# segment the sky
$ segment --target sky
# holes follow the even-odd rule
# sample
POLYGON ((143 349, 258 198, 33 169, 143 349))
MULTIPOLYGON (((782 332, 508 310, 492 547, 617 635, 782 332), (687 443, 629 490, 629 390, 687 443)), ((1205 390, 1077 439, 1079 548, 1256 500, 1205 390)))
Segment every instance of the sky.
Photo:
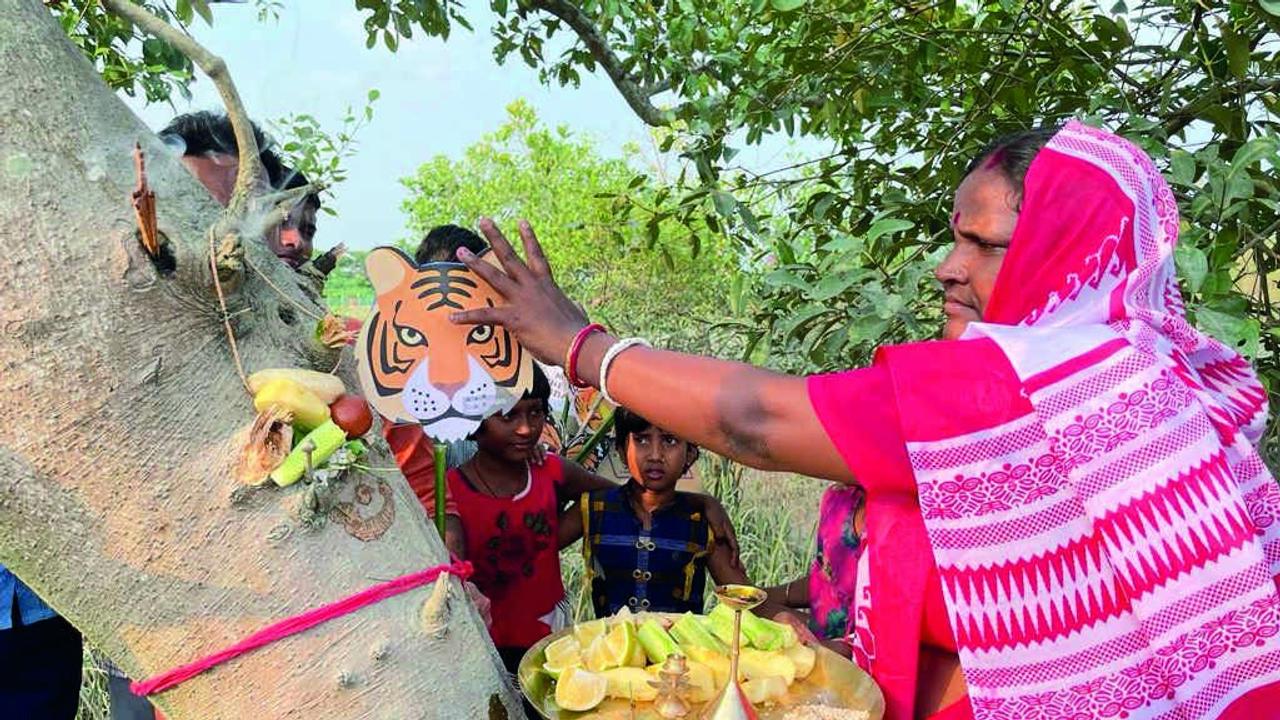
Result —
MULTIPOLYGON (((393 54, 381 44, 366 50, 362 16, 351 0, 286 0, 278 20, 259 22, 253 5, 214 4, 214 26, 197 19, 190 30, 197 40, 226 61, 249 113, 259 123, 297 112, 311 113, 330 131, 338 130, 346 106, 362 108, 369 88, 380 90, 373 122, 359 133, 357 155, 347 160, 348 180, 335 188, 338 217, 321 215, 315 245, 322 250, 344 241, 352 249, 368 248, 408 237, 400 205, 406 193, 398 180, 435 155, 460 157, 465 148, 504 123, 506 105, 517 99, 527 99, 544 122, 554 125, 564 123, 596 140, 602 153, 617 154, 625 143, 645 141, 648 133, 604 75, 585 75, 580 88, 542 86, 535 71, 517 58, 500 67, 493 58, 487 3, 478 3, 469 17, 477 31, 456 27, 448 41, 416 36, 393 54)), ((208 109, 221 110, 222 105, 208 80, 197 73, 190 103, 178 96, 173 104, 146 105, 141 99, 124 98, 152 129, 161 129, 177 113, 208 109)))

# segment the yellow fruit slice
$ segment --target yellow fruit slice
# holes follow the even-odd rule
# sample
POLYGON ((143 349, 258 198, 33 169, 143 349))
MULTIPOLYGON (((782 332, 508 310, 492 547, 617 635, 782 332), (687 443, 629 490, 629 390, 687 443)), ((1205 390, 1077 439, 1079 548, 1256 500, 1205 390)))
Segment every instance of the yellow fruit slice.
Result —
POLYGON ((625 663, 626 666, 640 668, 644 668, 649 661, 641 643, 637 642, 634 647, 631 654, 625 663))
POLYGON ((794 682, 797 674, 797 669, 795 663, 780 651, 769 652, 743 648, 740 655, 739 668, 742 674, 749 679, 756 679, 768 677, 780 677, 788 687, 794 682))
POLYGON ((628 664, 637 649, 643 651, 637 638, 634 625, 630 623, 620 623, 612 627, 605 636, 605 646, 613 662, 613 666, 622 666, 628 664))
POLYGON ((758 705, 774 703, 786 695, 788 685, 782 677, 770 676, 745 681, 742 685, 743 692, 752 703, 758 705))
MULTIPOLYGON (((702 648, 689 648, 688 652, 691 660, 710 668, 713 673, 716 687, 721 688, 728 684, 730 669, 729 658, 722 654, 702 648)), ((739 672, 741 673, 741 666, 739 672)))
POLYGON ((714 673, 710 667, 704 664, 689 660, 687 664, 688 674, 686 678, 690 685, 683 699, 693 703, 707 702, 715 697, 719 686, 714 673))
POLYGON ((579 662, 573 662, 573 663, 561 666, 554 666, 547 663, 543 663, 543 669, 548 675, 554 679, 558 679, 564 672, 570 668, 578 668, 582 666, 579 662))
POLYGON ((797 644, 785 649, 784 654, 795 664, 796 670, 795 676, 797 680, 802 680, 808 676, 812 671, 816 663, 816 652, 811 648, 802 644, 797 644))
POLYGON ((656 699, 659 691, 648 683, 655 677, 641 668, 631 667, 621 667, 607 670, 602 673, 607 683, 606 693, 609 697, 648 702, 656 699))
POLYGON ((582 660, 581 656, 582 650, 578 640, 571 635, 567 635, 547 645, 545 652, 546 665, 562 668, 577 664, 581 664, 582 660))
POLYGON ((575 626, 573 633, 579 644, 583 648, 587 648, 598 638, 604 635, 607 629, 606 621, 602 620, 592 620, 575 626))
POLYGON ((562 673, 556 684, 555 701, 560 708, 576 712, 581 712, 593 709, 603 701, 606 695, 607 683, 604 676, 576 667, 569 667, 562 673))
POLYGON ((606 640, 604 636, 596 638, 582 653, 582 664, 587 670, 598 673, 610 668, 617 667, 620 663, 616 662, 606 645, 606 640))

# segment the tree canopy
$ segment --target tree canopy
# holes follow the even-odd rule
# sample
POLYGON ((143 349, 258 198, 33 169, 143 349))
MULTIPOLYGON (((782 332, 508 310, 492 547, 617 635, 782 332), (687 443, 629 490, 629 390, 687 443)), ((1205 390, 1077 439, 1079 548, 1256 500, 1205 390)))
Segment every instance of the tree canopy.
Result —
POLYGON ((971 157, 1000 134, 1080 118, 1126 135, 1149 151, 1174 185, 1185 221, 1177 261, 1194 321, 1252 357, 1272 391, 1280 386, 1280 331, 1275 304, 1280 197, 1274 180, 1280 111, 1280 4, 1272 0, 951 0, 850 2, 834 0, 490 0, 487 9, 455 0, 354 0, 364 16, 368 45, 391 49, 416 34, 445 38, 487 12, 497 59, 526 62, 548 83, 576 84, 584 73, 603 72, 642 121, 665 130, 663 150, 680 153, 684 167, 659 188, 640 178, 610 206, 617 222, 679 224, 702 243, 709 233, 733 237, 759 279, 747 294, 749 315, 731 322, 754 358, 792 371, 832 369, 866 362, 875 345, 931 335, 936 325, 936 286, 927 273, 948 238, 949 199, 971 157), (780 137, 804 138, 826 150, 787 166, 743 167, 737 155, 744 146, 780 137))

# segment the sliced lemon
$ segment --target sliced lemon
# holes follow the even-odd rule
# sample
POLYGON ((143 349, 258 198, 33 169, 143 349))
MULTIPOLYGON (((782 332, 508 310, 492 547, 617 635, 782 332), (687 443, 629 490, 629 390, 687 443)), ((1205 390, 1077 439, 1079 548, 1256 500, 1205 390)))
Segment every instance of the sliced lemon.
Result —
POLYGON ((581 667, 581 662, 573 662, 573 663, 560 666, 552 665, 548 663, 543 663, 543 669, 548 675, 554 679, 558 679, 567 669, 581 667))
POLYGON ((618 665, 606 647, 604 636, 596 638, 582 653, 582 664, 587 670, 597 673, 618 665))
POLYGON ((633 657, 637 649, 643 652, 637 637, 635 626, 630 623, 621 623, 612 627, 605 636, 605 646, 613 661, 614 666, 626 665, 633 657))
POLYGON ((575 626, 573 634, 582 648, 588 648, 594 640, 604 635, 607 629, 606 621, 602 620, 592 620, 575 626))
POLYGON ((581 664, 582 647, 573 635, 567 635, 547 645, 545 652, 546 665, 563 668, 573 664, 581 664))
POLYGON ((564 670, 556 684, 555 701, 559 707, 569 711, 580 712, 591 710, 601 703, 606 696, 607 682, 604 676, 576 667, 571 667, 564 670))
POLYGON ((631 654, 624 665, 631 667, 642 668, 648 664, 648 658, 641 644, 637 642, 634 647, 631 654))
POLYGON ((649 683, 655 677, 643 669, 635 667, 620 667, 607 670, 602 673, 607 683, 606 693, 610 697, 647 702, 655 700, 658 694, 658 690, 649 683))

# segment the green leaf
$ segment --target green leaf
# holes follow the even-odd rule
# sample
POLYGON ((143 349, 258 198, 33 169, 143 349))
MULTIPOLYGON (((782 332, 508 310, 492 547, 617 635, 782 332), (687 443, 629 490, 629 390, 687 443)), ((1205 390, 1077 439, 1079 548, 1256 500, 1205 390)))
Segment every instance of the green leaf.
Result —
POLYGON ((1176 184, 1189 186, 1194 183, 1196 171, 1196 162, 1194 156, 1184 150, 1176 149, 1170 154, 1172 178, 1176 184))
POLYGON ((1229 175, 1234 175, 1246 171, 1256 163, 1264 159, 1274 157, 1277 147, 1276 139, 1272 137, 1262 137, 1248 141, 1238 149, 1231 162, 1231 169, 1229 175))
POLYGON ((1191 244, 1181 243, 1176 247, 1175 256, 1175 263, 1179 274, 1183 280, 1186 293, 1197 293, 1208 273, 1209 266, 1207 256, 1203 251, 1191 244))
POLYGON ((1222 40, 1226 49, 1228 60, 1228 65, 1231 72, 1237 79, 1243 79, 1247 75, 1250 58, 1250 50, 1247 38, 1238 34, 1228 25, 1224 23, 1222 27, 1222 40))
POLYGON ((860 268, 853 270, 847 270, 830 274, 824 277, 807 293, 807 297, 812 301, 821 303, 836 297, 842 294, 855 285, 863 281, 871 272, 860 268))
POLYGON ((372 103, 376 101, 380 98, 380 91, 376 88, 371 88, 367 94, 367 102, 372 103))
POLYGON ((749 232, 756 234, 760 234, 760 226, 757 218, 746 204, 738 203, 736 208, 739 216, 749 232))
POLYGON ((712 193, 712 201, 718 213, 722 216, 727 218, 733 216, 737 203, 736 198, 730 193, 721 190, 717 190, 712 193))
POLYGON ((872 243, 881 236, 890 235, 910 229, 914 227, 915 223, 909 220, 893 218, 876 221, 867 232, 865 240, 868 244, 872 243))
POLYGON ((808 291, 810 286, 802 279, 787 269, 780 268, 767 273, 762 280, 768 285, 775 287, 789 287, 804 291, 808 291))
POLYGON ((1249 358, 1256 357, 1260 349, 1261 328, 1257 320, 1246 316, 1222 312, 1206 307, 1199 307, 1195 311, 1196 324, 1201 330, 1232 347, 1249 358))
POLYGON ((810 211, 814 219, 820 222, 824 220, 829 209, 834 201, 836 196, 830 192, 821 192, 816 195, 810 211))
POLYGON ((208 0, 190 0, 192 7, 208 25, 213 25, 213 17, 208 4, 208 0))
POLYGON ((780 12, 788 12, 797 9, 806 4, 806 0, 771 0, 771 3, 774 9, 780 12))

